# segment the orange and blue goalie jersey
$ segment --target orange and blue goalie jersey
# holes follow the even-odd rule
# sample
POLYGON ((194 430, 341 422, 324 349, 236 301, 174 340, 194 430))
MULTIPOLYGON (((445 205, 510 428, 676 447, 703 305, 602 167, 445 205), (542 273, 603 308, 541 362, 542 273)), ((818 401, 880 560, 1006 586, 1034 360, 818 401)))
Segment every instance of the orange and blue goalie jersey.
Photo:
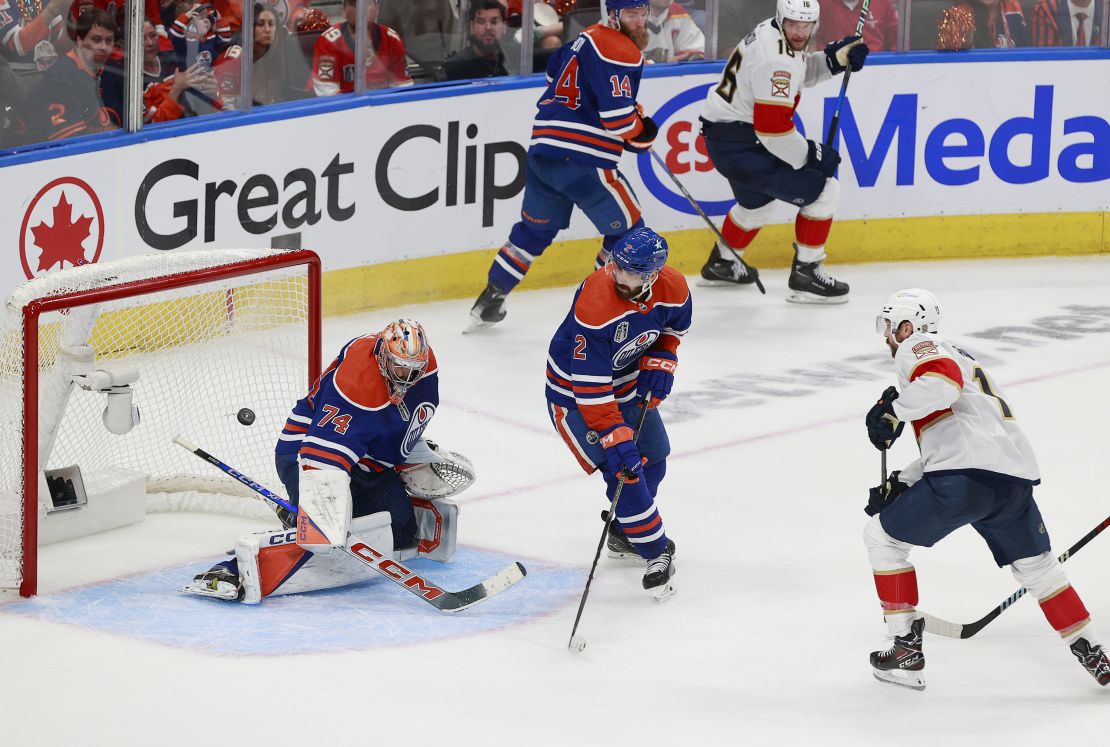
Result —
POLYGON ((422 435, 438 407, 438 369, 434 353, 430 353, 429 365, 423 377, 408 389, 400 407, 390 404, 388 384, 382 375, 374 351, 379 334, 372 334, 349 341, 306 396, 296 403, 279 438, 276 450, 278 455, 297 455, 302 469, 340 469, 349 473, 359 469, 370 472, 378 472, 403 464, 422 435))
POLYGON ((579 409, 588 427, 599 432, 624 422, 619 411, 619 404, 635 399, 640 357, 655 351, 664 350, 675 353, 692 320, 692 301, 684 275, 669 267, 664 267, 646 298, 629 302, 618 296, 613 280, 605 268, 595 271, 579 286, 570 312, 558 329, 549 347, 546 394, 548 401, 559 406, 579 409))
POLYGON ((623 154, 625 140, 637 136, 643 127, 636 103, 644 62, 643 55, 634 43, 621 32, 602 25, 594 25, 582 32, 576 40, 553 53, 549 59, 547 70, 548 85, 539 103, 530 146, 530 153, 571 160, 603 168, 612 168, 623 154))

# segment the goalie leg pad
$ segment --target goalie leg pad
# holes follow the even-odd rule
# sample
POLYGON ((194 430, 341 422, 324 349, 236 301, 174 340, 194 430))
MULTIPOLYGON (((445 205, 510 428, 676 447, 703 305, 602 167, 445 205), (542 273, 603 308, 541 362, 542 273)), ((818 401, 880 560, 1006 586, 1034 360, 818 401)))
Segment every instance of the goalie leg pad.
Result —
MULTIPOLYGON (((373 570, 342 552, 317 554, 307 551, 296 543, 297 530, 278 530, 247 535, 237 542, 236 552, 244 594, 242 601, 246 603, 257 603, 264 598, 334 588, 378 577, 373 570)), ((389 512, 379 512, 352 520, 352 531, 373 547, 387 554, 393 555, 392 535, 389 512)))
POLYGON ((351 476, 339 469, 313 469, 301 471, 299 478, 299 512, 297 528, 297 544, 314 553, 328 552, 333 547, 342 547, 345 543, 350 528, 352 515, 352 499, 351 476))
POLYGON ((423 498, 410 497, 410 501, 415 509, 418 527, 417 545, 411 548, 407 548, 396 553, 400 561, 419 556, 444 563, 452 562, 456 549, 458 506, 452 501, 444 499, 430 500, 423 498))

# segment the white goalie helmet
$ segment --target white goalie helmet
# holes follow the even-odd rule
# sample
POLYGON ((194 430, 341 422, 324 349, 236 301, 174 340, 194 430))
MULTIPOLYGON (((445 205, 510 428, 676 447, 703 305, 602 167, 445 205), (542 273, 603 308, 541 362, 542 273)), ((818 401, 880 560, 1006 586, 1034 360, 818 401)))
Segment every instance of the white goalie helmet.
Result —
POLYGON ((876 331, 882 335, 886 335, 888 322, 892 334, 903 321, 909 321, 917 332, 932 334, 938 333, 940 317, 939 305, 934 295, 928 290, 917 288, 899 290, 889 296, 876 319, 876 331))
POLYGON ((776 11, 776 19, 781 29, 784 19, 806 22, 818 23, 820 18, 820 5, 818 0, 777 0, 776 11))

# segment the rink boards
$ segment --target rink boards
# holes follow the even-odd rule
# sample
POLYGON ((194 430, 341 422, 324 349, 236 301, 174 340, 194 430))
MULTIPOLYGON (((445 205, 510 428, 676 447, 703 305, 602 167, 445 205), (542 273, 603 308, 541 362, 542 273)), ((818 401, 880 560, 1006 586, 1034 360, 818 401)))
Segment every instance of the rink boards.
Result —
MULTIPOLYGON (((281 105, 251 114, 229 114, 19 154, 0 161, 0 172, 11 194, 0 206, 0 222, 12 248, 3 258, 5 292, 21 279, 72 264, 178 247, 298 245, 318 250, 329 273, 325 310, 333 312, 470 295, 481 287, 489 259, 519 215, 527 140, 542 78, 511 78, 495 82, 383 92, 363 97, 281 105)), ((853 78, 841 119, 842 197, 829 246, 835 262, 1105 252, 1110 246, 1106 217, 1110 209, 1110 51, 1097 49, 996 53, 875 55, 863 72, 853 78)), ((719 78, 719 62, 648 70, 639 98, 661 127, 656 150, 711 215, 721 217, 732 202, 726 182, 714 171, 696 131, 702 100, 719 78)), ((621 167, 641 201, 646 222, 672 239, 674 263, 688 273, 699 267, 711 234, 651 156, 628 154, 621 167)), ((596 229, 578 212, 556 248, 561 260, 540 262, 525 284, 540 287, 577 282, 596 251, 596 229)), ((783 204, 752 248, 754 262, 763 268, 788 264, 794 211, 783 204)), ((805 91, 797 119, 800 130, 822 140, 838 98, 840 78, 805 91)))

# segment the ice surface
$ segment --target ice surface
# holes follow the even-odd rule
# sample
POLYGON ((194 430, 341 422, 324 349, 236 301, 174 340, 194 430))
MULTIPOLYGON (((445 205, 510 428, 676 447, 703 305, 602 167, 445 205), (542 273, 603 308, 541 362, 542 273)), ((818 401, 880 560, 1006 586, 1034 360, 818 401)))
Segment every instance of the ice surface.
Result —
MULTIPOLYGON (((479 482, 460 498, 460 549, 456 567, 421 567, 435 581, 458 589, 518 558, 529 567, 529 577, 496 599, 448 617, 383 583, 269 601, 254 610, 181 595, 174 590, 260 523, 257 519, 161 513, 134 527, 42 549, 40 598, 0 606, 0 745, 110 744, 114 745, 299 744, 617 745, 637 741, 656 745, 1005 744, 1102 743, 1110 718, 1110 688, 1099 689, 1049 628, 1034 602, 1024 599, 970 641, 926 638, 928 689, 922 694, 880 684, 871 677, 866 654, 883 642, 884 629, 861 539, 867 488, 879 480, 879 457, 864 437, 863 414, 893 378, 889 357, 872 321, 887 293, 910 285, 931 288, 941 300, 945 335, 978 355, 1017 414, 1039 455, 1044 482, 1036 494, 1058 554, 1110 514, 1104 476, 1110 327, 1110 258, 1078 258, 837 267, 835 273, 852 284, 852 301, 844 307, 812 308, 785 304, 785 271, 764 272, 768 293, 695 287, 694 328, 682 345, 675 394, 662 406, 674 449, 658 502, 677 549, 676 598, 659 606, 639 587, 640 567, 603 559, 579 630, 590 644, 579 656, 565 650, 576 605, 600 531, 601 484, 583 475, 547 420, 542 392, 547 341, 569 306, 571 289, 516 293, 508 299, 509 318, 492 331, 463 337, 469 300, 385 310, 327 321, 325 357, 351 337, 381 328, 392 316, 413 316, 425 324, 440 363, 443 402, 427 435, 473 459, 479 482)), ((932 549, 915 552, 923 610, 960 623, 979 618, 1018 587, 974 533, 965 528, 932 549)), ((1110 636, 1110 538, 1099 537, 1066 565, 1097 624, 1110 636)), ((916 455, 906 436, 890 452, 895 469, 916 455)))

